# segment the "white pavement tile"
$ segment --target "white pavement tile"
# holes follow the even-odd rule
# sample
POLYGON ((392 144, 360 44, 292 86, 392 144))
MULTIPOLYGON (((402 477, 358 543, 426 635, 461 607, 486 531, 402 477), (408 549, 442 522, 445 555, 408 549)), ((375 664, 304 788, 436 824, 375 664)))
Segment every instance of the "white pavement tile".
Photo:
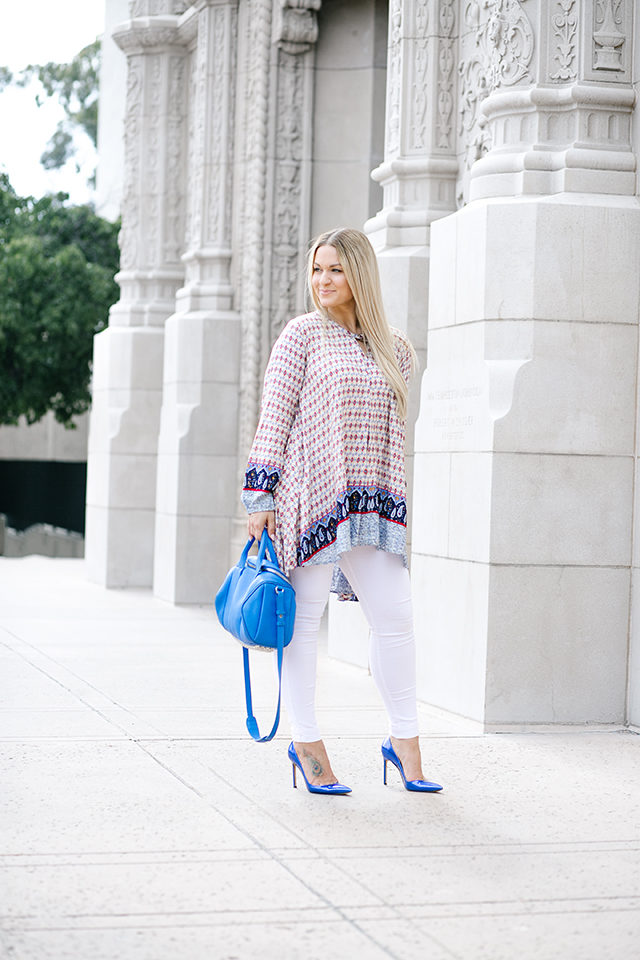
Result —
POLYGON ((466 960, 512 960, 516 957, 539 960, 637 960, 640 931, 640 912, 612 911, 591 913, 584 911, 569 913, 556 912, 543 916, 532 916, 524 912, 517 916, 466 917, 462 919, 420 921, 421 928, 451 950, 453 956, 466 960))
MULTIPOLYGON (((640 889, 640 850, 600 853, 585 850, 561 854, 551 853, 475 854, 472 850, 465 855, 410 857, 353 858, 341 860, 340 867, 357 882, 363 884, 383 902, 399 908, 440 905, 487 904, 497 905, 507 903, 547 900, 551 889, 556 900, 589 898, 594 899, 626 898, 640 889)), ((418 910, 408 910, 407 915, 415 916, 418 910)))
POLYGON ((37 916, 42 924, 64 925, 66 919, 87 915, 117 918, 124 916, 155 915, 155 923, 165 914, 193 914, 210 911, 221 912, 240 909, 270 911, 286 904, 289 909, 301 909, 327 906, 306 884, 295 877, 286 868, 272 860, 258 861, 252 858, 245 862, 240 853, 227 859, 209 862, 97 865, 41 867, 35 872, 25 868, 12 868, 5 887, 2 910, 3 920, 37 916))
POLYGON ((92 739, 113 739, 117 732, 108 720, 90 709, 75 709, 67 708, 39 709, 20 707, 12 710, 0 708, 0 741, 8 739, 26 740, 34 738, 87 740, 92 739))
MULTIPOLYGON (((318 960, 329 957, 356 957, 360 960, 385 960, 391 955, 370 934, 348 921, 336 920, 316 923, 313 911, 292 912, 290 920, 271 920, 262 918, 253 923, 249 914, 242 923, 199 924, 197 916, 171 925, 144 925, 130 929, 109 928, 98 930, 50 930, 5 934, 5 956, 11 960, 121 960, 245 960, 256 957, 262 960, 318 960)), ((437 954, 433 960, 442 960, 437 954)))
POLYGON ((370 935, 387 951, 387 955, 397 960, 448 960, 474 960, 471 946, 467 942, 465 954, 457 954, 452 952, 427 930, 407 919, 395 919, 374 918, 358 921, 359 927, 370 935))
POLYGON ((6 813, 0 824, 2 853, 51 853, 135 850, 222 848, 240 849, 252 845, 251 841, 232 826, 224 815, 216 811, 169 771, 154 760, 138 745, 128 742, 89 742, 39 741, 22 744, 7 742, 0 744, 0 772, 6 813))

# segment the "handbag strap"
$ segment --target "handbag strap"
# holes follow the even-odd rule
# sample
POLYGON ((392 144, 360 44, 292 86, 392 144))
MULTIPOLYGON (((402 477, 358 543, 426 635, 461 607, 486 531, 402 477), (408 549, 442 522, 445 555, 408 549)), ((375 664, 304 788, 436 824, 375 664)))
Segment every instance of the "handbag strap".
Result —
POLYGON ((249 658, 249 650, 243 646, 243 660, 247 717, 246 724, 248 732, 256 742, 269 742, 275 735, 279 725, 281 705, 281 693, 282 671, 285 631, 285 614, 284 591, 282 587, 275 586, 276 598, 276 623, 278 686, 278 699, 275 719, 269 735, 260 736, 257 720, 253 714, 249 658))

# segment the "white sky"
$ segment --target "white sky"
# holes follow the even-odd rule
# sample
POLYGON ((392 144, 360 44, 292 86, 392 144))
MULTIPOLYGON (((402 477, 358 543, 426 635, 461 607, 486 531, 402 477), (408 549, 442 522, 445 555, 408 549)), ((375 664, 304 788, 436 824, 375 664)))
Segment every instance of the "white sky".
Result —
MULTIPOLYGON (((38 161, 64 112, 53 99, 39 108, 34 104, 37 85, 27 89, 7 88, 0 95, 0 168, 9 174, 12 185, 18 194, 40 196, 47 192, 63 190, 69 193, 73 202, 82 203, 91 198, 85 181, 95 165, 95 152, 89 138, 83 134, 77 137, 78 156, 59 171, 45 171, 38 161), (76 160, 81 166, 80 173, 76 172, 76 160)), ((105 0, 34 0, 11 2, 4 0, 0 20, 0 65, 8 67, 15 73, 30 63, 66 62, 104 31, 105 0)))

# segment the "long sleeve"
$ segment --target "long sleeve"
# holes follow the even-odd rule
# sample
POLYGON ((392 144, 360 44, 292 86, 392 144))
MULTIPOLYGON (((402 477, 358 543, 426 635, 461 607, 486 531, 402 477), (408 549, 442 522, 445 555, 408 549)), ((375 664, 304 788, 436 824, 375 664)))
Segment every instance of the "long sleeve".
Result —
POLYGON ((273 509, 273 493, 281 475, 285 451, 298 403, 306 366, 306 339, 301 325, 294 320, 288 324, 274 344, 265 375, 260 418, 246 470, 242 501, 249 513, 273 509))

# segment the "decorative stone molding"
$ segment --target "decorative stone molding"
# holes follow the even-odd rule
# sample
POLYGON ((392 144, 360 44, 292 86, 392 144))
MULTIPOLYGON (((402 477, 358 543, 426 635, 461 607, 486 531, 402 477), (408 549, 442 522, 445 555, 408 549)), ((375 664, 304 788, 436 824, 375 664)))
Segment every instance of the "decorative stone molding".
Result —
POLYGON ((122 291, 121 301, 112 309, 111 322, 130 324, 162 324, 171 311, 172 300, 183 273, 180 257, 184 233, 184 188, 183 184, 185 107, 185 51, 178 41, 178 17, 160 16, 155 23, 148 18, 129 21, 115 28, 114 39, 127 55, 128 68, 125 122, 124 126, 125 160, 121 238, 121 270, 118 278, 122 291), (166 146, 167 162, 160 161, 166 146))
POLYGON ((454 81, 454 69, 456 57, 454 30, 456 20, 453 0, 441 0, 438 11, 440 29, 439 34, 437 96, 437 148, 449 151, 453 146, 454 131, 452 118, 455 92, 454 81))
POLYGON ((189 5, 189 0, 130 0, 129 4, 130 14, 131 18, 146 16, 156 16, 164 14, 169 14, 180 15, 189 5))
POLYGON ((305 114, 308 107, 304 94, 304 66, 300 57, 282 48, 278 54, 276 137, 275 143, 276 161, 274 168, 274 180, 272 234, 273 240, 271 309, 269 315, 269 341, 273 342, 286 321, 295 311, 298 301, 297 294, 301 252, 308 241, 306 234, 302 237, 300 227, 301 213, 304 209, 303 196, 303 172, 302 165, 305 154, 305 114))
POLYGON ((317 11, 321 8, 322 0, 279 0, 278 16, 274 21, 276 29, 276 40, 279 47, 287 53, 296 55, 307 51, 314 45, 318 37, 317 11))
POLYGON ((634 179, 635 160, 630 143, 630 125, 633 97, 627 66, 631 32, 631 4, 625 0, 553 0, 548 10, 541 6, 533 27, 519 4, 512 0, 484 0, 487 21, 478 21, 479 3, 468 5, 470 24, 476 17, 476 51, 460 66, 463 89, 461 100, 461 131, 468 159, 474 161, 469 177, 469 197, 568 192, 633 194, 635 190, 634 179))
POLYGON ((389 13, 389 48, 387 72, 387 99, 386 122, 385 157, 396 156, 400 148, 400 108, 402 89, 401 39, 403 15, 403 0, 390 0, 389 13))
POLYGON ((570 192, 630 195, 635 193, 635 157, 630 146, 631 117, 636 95, 631 87, 611 88, 576 83, 570 86, 542 88, 534 87, 517 91, 497 92, 484 101, 482 109, 492 132, 493 149, 471 169, 471 197, 570 192))
POLYGON ((239 251, 239 310, 241 319, 242 357, 240 384, 238 470, 243 474, 258 418, 262 355, 263 311, 269 302, 269 288, 265 289, 264 271, 257 266, 265 262, 265 254, 270 93, 270 61, 272 50, 272 20, 273 6, 270 0, 248 0, 239 10, 242 16, 240 33, 241 51, 239 74, 242 83, 240 109, 242 116, 243 137, 236 189, 240 202, 236 218, 236 234, 239 251))
POLYGON ((485 42, 489 50, 488 86, 490 91, 503 86, 509 86, 522 82, 531 82, 535 79, 530 72, 530 68, 534 47, 534 37, 532 25, 522 5, 527 0, 493 0, 489 5, 489 16, 485 28, 485 35, 481 36, 480 43, 485 42))
POLYGON ((182 258, 186 265, 186 284, 178 294, 179 309, 206 309, 231 310, 233 293, 230 277, 232 208, 233 184, 232 180, 235 112, 235 82, 237 39, 237 0, 197 4, 197 38, 190 65, 190 106, 188 140, 189 181, 187 207, 186 251, 182 258))
POLYGON ((114 30, 112 35, 114 40, 126 55, 143 53, 151 49, 159 50, 163 48, 182 46, 182 41, 178 31, 178 19, 169 15, 155 18, 143 17, 131 20, 117 26, 114 30))
POLYGON ((456 4, 451 0, 391 0, 389 11, 389 39, 387 81, 387 122, 384 162, 372 172, 372 178, 384 187, 384 208, 364 226, 376 249, 399 245, 427 245, 428 229, 432 220, 455 210, 455 180, 458 168, 453 117, 455 98, 455 63, 457 52, 456 23, 456 4))
POLYGON ((490 147, 490 138, 486 123, 486 119, 480 111, 480 105, 488 94, 486 71, 483 68, 483 64, 478 56, 459 62, 458 69, 460 84, 459 113, 460 122, 459 133, 464 150, 466 169, 470 169, 473 163, 487 153, 490 147))
POLYGON ((593 0, 591 52, 593 74, 600 74, 604 71, 611 72, 618 79, 628 79, 630 66, 631 26, 633 9, 632 0, 593 0))
POLYGON ((578 38, 578 5, 577 0, 554 0, 551 11, 550 22, 553 35, 550 54, 549 77, 552 82, 564 82, 575 80, 577 76, 578 38))

